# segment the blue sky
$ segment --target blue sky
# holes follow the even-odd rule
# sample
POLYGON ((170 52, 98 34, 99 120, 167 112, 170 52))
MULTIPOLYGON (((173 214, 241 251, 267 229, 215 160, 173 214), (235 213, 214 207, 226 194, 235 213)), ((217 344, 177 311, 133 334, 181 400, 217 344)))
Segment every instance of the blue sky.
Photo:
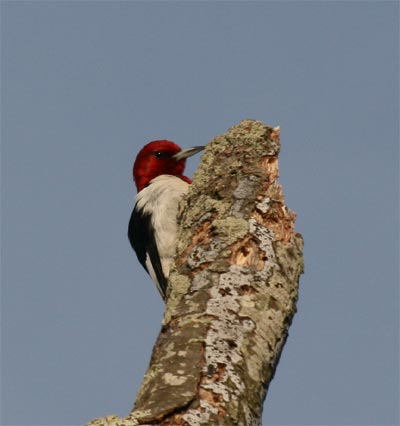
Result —
MULTIPOLYGON (((305 238, 305 267, 296 317, 264 407, 263 425, 393 425, 399 423, 398 278, 398 2, 317 2, 263 1, 256 2, 14 1, 1 2, 2 265, 1 425, 79 425, 95 417, 113 413, 123 416, 129 413, 160 327, 163 305, 155 288, 132 254, 126 235, 135 192, 130 173, 134 157, 144 142, 165 137, 185 147, 203 144, 246 117, 281 126, 281 180, 289 207, 298 213, 297 229, 305 238)), ((199 158, 189 160, 188 175, 194 172, 199 158)))

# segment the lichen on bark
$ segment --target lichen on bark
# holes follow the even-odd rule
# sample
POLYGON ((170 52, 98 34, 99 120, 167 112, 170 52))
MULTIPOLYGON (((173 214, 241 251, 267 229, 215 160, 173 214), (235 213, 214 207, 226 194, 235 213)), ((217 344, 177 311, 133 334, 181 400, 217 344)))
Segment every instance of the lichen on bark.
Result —
MULTIPOLYGON (((124 419, 112 418, 121 425, 135 424, 182 425, 260 425, 263 401, 275 371, 296 307, 299 277, 303 270, 302 237, 294 231, 295 214, 285 206, 282 189, 278 182, 279 128, 272 128, 253 120, 244 120, 224 134, 212 140, 207 147, 188 194, 181 204, 180 233, 175 260, 169 280, 169 293, 161 331, 154 348, 151 361, 130 416, 124 419)), ((96 425, 116 424, 98 418, 96 425)))

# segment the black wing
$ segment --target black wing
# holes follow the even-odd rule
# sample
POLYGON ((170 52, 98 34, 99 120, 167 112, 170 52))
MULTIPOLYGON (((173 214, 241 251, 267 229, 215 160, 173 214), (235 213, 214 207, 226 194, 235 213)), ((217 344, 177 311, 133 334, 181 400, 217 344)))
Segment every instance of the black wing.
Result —
POLYGON ((149 214, 144 214, 142 210, 137 209, 136 204, 131 215, 128 228, 128 236, 130 243, 136 254, 139 261, 148 273, 150 273, 146 265, 146 260, 149 258, 157 279, 156 285, 163 299, 166 297, 167 281, 164 275, 155 239, 154 230, 151 223, 151 218, 149 214))

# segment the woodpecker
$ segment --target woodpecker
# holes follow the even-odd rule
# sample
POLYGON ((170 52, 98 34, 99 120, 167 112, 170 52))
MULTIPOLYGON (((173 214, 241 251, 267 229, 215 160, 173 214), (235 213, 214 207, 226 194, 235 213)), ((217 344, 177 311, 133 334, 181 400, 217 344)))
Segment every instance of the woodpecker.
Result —
POLYGON ((135 252, 140 263, 150 275, 162 297, 165 301, 167 288, 167 281, 171 262, 175 252, 178 228, 177 219, 179 201, 188 190, 191 180, 183 174, 185 167, 186 159, 204 149, 204 146, 197 146, 183 150, 174 142, 167 140, 156 140, 145 145, 140 151, 135 160, 133 168, 133 177, 137 190, 134 207, 130 219, 128 229, 128 237, 131 245, 135 252))

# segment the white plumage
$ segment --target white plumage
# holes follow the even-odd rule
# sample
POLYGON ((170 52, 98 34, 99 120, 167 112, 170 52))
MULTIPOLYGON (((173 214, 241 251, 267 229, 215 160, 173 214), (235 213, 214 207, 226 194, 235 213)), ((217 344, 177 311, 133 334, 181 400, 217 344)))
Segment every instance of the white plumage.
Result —
MULTIPOLYGON (((152 180, 149 185, 139 192, 135 198, 136 203, 135 210, 140 211, 145 215, 151 215, 151 224, 154 231, 155 238, 163 272, 165 277, 169 277, 170 265, 175 253, 177 239, 178 227, 177 221, 178 207, 180 200, 188 192, 189 184, 178 177, 170 175, 160 175, 152 180)), ((147 253, 145 263, 151 277, 156 284, 161 294, 156 274, 153 267, 149 253, 147 253)))

